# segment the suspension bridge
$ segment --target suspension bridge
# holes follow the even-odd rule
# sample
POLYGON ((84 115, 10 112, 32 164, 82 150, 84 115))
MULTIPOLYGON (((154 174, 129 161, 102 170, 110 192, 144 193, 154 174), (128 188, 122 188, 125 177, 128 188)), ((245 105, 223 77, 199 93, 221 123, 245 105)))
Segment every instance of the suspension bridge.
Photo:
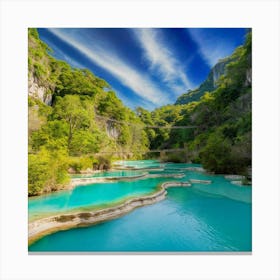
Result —
MULTIPOLYGON (((130 126, 139 126, 143 129, 147 128, 156 129, 172 129, 170 130, 177 129, 189 129, 198 127, 196 126, 169 126, 149 125, 131 123, 126 121, 117 120, 110 118, 98 115, 94 116, 98 119, 99 119, 103 120, 107 122, 122 124, 130 126)), ((182 152, 187 155, 187 146, 188 145, 184 144, 184 148, 180 148, 160 149, 153 149, 145 151, 139 151, 137 152, 141 154, 154 153, 160 153, 161 158, 167 154, 165 153, 174 152, 182 152)), ((130 151, 118 150, 120 151, 106 151, 96 153, 98 154, 118 154, 122 155, 123 154, 128 154, 132 152, 130 151)))

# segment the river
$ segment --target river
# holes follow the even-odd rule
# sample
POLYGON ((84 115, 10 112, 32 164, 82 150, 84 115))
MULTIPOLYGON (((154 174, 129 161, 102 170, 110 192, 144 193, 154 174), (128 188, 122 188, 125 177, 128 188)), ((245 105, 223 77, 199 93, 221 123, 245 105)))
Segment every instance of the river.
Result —
POLYGON ((77 187, 72 190, 63 191, 29 199, 29 222, 54 215, 82 211, 91 211, 117 205, 132 198, 155 193, 163 182, 172 181, 180 182, 193 181, 191 187, 185 188, 179 187, 167 189, 167 195, 165 199, 152 205, 137 208, 125 215, 116 219, 88 227, 78 228, 58 232, 45 236, 29 246, 29 252, 71 252, 188 252, 250 252, 252 248, 252 220, 251 187, 246 187, 234 184, 220 175, 211 175, 202 171, 200 165, 190 164, 160 163, 156 161, 150 160, 146 161, 131 161, 119 162, 119 164, 138 170, 113 171, 91 175, 95 177, 104 177, 115 179, 112 181, 96 183, 77 187), (132 177, 124 181, 119 181, 116 177, 132 177), (208 180, 207 184, 194 180, 208 180))

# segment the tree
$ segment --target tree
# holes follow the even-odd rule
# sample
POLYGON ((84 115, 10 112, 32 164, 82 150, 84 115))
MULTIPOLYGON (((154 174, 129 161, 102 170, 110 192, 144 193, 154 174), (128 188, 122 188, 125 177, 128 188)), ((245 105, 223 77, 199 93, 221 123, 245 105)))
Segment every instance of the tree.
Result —
POLYGON ((73 135, 71 146, 71 150, 72 154, 77 155, 79 155, 98 152, 100 148, 100 143, 102 140, 101 134, 97 132, 93 133, 89 131, 83 130, 77 130, 73 135))
POLYGON ((31 196, 41 194, 48 180, 49 176, 48 170, 49 172, 48 159, 46 153, 41 153, 37 155, 31 154, 28 157, 28 195, 31 196))
POLYGON ((68 167, 68 160, 66 151, 62 149, 57 149, 53 151, 50 151, 43 147, 37 154, 29 154, 28 161, 28 192, 29 196, 38 195, 50 191, 57 190, 60 185, 68 184, 69 178, 67 171, 68 167))
POLYGON ((53 112, 54 117, 63 120, 65 120, 68 126, 68 141, 67 139, 68 150, 71 151, 71 146, 73 135, 78 128, 88 128, 90 123, 89 115, 88 114, 87 110, 83 107, 79 96, 75 95, 65 95, 67 96, 57 98, 54 108, 54 114, 53 112))
POLYGON ((209 171, 217 173, 228 173, 229 170, 231 170, 233 164, 231 160, 231 146, 230 142, 228 138, 224 138, 221 133, 218 130, 217 132, 213 132, 209 137, 206 146, 201 150, 200 155, 201 161, 204 167, 209 171))

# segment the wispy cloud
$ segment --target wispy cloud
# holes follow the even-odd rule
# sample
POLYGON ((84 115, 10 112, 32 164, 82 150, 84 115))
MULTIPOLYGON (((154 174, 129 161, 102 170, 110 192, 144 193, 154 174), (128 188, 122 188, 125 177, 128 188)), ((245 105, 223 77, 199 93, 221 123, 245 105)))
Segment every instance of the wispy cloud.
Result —
POLYGON ((232 52, 234 47, 232 46, 228 40, 224 40, 222 36, 218 36, 216 32, 215 36, 213 36, 213 34, 206 29, 192 28, 188 29, 187 29, 192 39, 197 45, 202 56, 206 63, 211 67, 213 67, 218 61, 218 60, 227 56, 232 52))
POLYGON ((132 99, 131 96, 128 96, 122 93, 122 91, 115 89, 117 88, 111 88, 122 101, 125 105, 132 109, 135 109, 140 106, 148 110, 152 110, 156 107, 152 103, 140 97, 137 97, 132 99))
POLYGON ((112 74, 116 78, 124 85, 130 89, 136 94, 141 97, 156 105, 162 105, 169 102, 167 94, 165 94, 143 73, 141 73, 129 65, 125 63, 120 59, 113 53, 103 48, 98 46, 98 43, 89 46, 86 42, 82 41, 81 38, 75 37, 76 34, 71 33, 67 33, 67 31, 59 29, 49 29, 49 31, 73 47, 85 56, 94 63, 101 67, 112 74))
POLYGON ((135 36, 140 43, 141 46, 144 51, 144 58, 148 61, 150 70, 152 71, 156 71, 161 78, 169 87, 177 92, 179 91, 180 93, 185 90, 192 87, 191 83, 187 77, 185 72, 181 66, 181 65, 176 59, 174 55, 171 50, 167 48, 163 41, 161 37, 160 31, 155 29, 135 29, 134 32, 135 36))
MULTIPOLYGON (((57 58, 60 59, 61 59, 69 63, 72 67, 77 68, 81 68, 79 69, 85 68, 85 66, 81 64, 74 59, 65 54, 62 50, 54 45, 52 45, 52 50, 53 50, 56 55, 57 58)), ((44 38, 42 39, 49 45, 51 45, 51 44, 48 39, 44 38)))

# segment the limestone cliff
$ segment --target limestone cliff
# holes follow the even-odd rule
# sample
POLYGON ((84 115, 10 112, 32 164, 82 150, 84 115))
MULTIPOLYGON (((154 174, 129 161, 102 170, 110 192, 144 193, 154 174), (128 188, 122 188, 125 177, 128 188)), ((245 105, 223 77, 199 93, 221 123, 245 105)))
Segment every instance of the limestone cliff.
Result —
POLYGON ((111 122, 107 122, 106 125, 106 131, 107 135, 111 138, 116 139, 119 137, 120 133, 120 131, 113 125, 115 124, 111 122))
POLYGON ((217 82, 220 77, 225 74, 225 70, 226 66, 230 61, 229 59, 222 59, 224 60, 220 60, 212 69, 209 75, 210 79, 211 79, 213 88, 215 88, 217 86, 217 82))
POLYGON ((48 92, 50 91, 47 87, 40 85, 40 84, 37 78, 32 75, 31 75, 28 80, 28 95, 40 100, 41 101, 47 105, 51 105, 52 101, 52 94, 48 92))
POLYGON ((211 70, 207 78, 198 88, 193 90, 189 90, 188 92, 183 94, 179 96, 175 103, 175 105, 182 104, 186 104, 193 101, 197 101, 199 100, 201 96, 203 96, 206 91, 213 91, 217 86, 217 82, 221 76, 225 74, 226 70, 226 65, 231 61, 230 57, 226 57, 228 58, 221 59, 211 70))

